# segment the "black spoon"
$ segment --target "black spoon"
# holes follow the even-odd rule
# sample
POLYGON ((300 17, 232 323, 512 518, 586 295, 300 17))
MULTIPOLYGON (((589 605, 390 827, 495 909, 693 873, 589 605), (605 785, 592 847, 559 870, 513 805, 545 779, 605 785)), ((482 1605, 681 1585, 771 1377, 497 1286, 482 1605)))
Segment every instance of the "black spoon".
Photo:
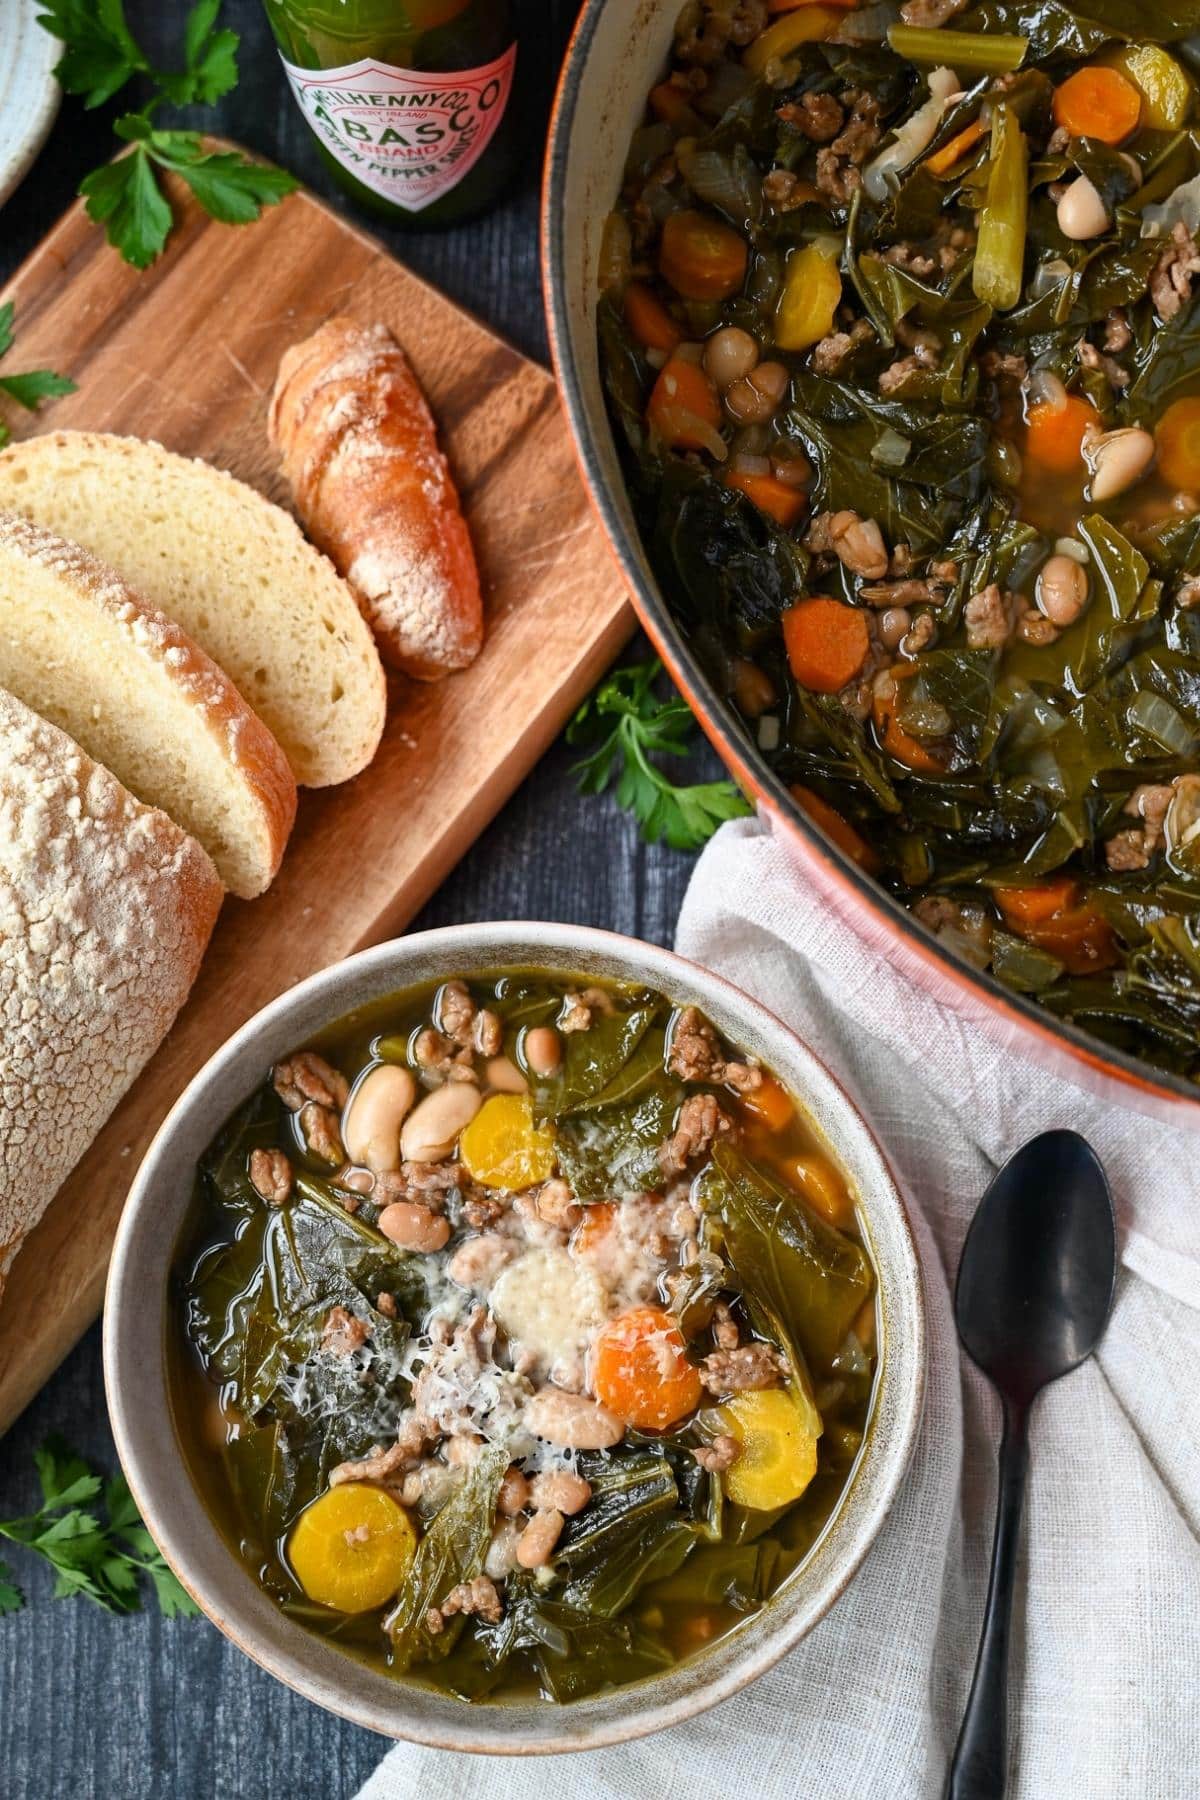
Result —
POLYGON ((1028 1420, 1033 1401, 1044 1386, 1070 1372, 1092 1354, 1103 1333, 1111 1310, 1116 1266, 1116 1233, 1111 1197, 1103 1167, 1088 1143, 1074 1131, 1054 1130, 1037 1136, 1017 1151, 993 1179, 971 1223, 960 1263, 955 1300, 957 1331, 968 1354, 999 1391, 1004 1409, 995 1536, 982 1635, 971 1689, 946 1788, 946 1800, 1003 1800, 1007 1770, 1007 1686, 1011 1609, 1028 1461, 1028 1420))

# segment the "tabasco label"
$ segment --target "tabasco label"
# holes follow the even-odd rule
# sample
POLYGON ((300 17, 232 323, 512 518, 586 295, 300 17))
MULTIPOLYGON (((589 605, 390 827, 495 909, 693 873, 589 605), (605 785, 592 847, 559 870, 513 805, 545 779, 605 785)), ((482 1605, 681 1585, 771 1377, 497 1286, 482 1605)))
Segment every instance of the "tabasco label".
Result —
POLYGON ((312 70, 297 67, 282 59, 294 94, 313 131, 352 176, 390 202, 412 213, 420 212, 456 186, 481 158, 501 121, 511 92, 516 54, 516 44, 486 67, 433 74, 409 70, 368 59, 341 67, 312 70))

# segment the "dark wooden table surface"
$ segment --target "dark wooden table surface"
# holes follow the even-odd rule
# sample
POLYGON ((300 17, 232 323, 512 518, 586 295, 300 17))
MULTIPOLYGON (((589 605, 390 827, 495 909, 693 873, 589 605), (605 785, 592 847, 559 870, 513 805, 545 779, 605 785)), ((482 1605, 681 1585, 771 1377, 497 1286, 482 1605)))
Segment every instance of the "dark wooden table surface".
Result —
MULTIPOLYGON (((16 1550, 9 1556, 29 1599, 24 1611, 0 1622, 0 1795, 5 1800, 209 1800, 256 1800, 269 1795, 337 1800, 352 1794, 386 1750, 385 1741, 324 1713, 270 1680, 203 1620, 163 1622, 153 1612, 115 1620, 83 1600, 54 1601, 49 1574, 16 1550)), ((633 825, 606 799, 580 799, 569 778, 570 754, 561 743, 552 750, 415 923, 414 928, 504 916, 579 921, 669 943, 691 864, 689 857, 640 843, 633 825)), ((517 0, 521 44, 515 104, 525 137, 518 185, 488 218, 447 232, 381 231, 401 257, 536 358, 547 358, 537 259, 538 192, 543 141, 553 87, 578 0, 517 0)), ((37 1495, 31 1452, 48 1434, 59 1432, 100 1468, 116 1469, 104 1402, 98 1329, 94 1328, 0 1444, 0 1520, 31 1511, 37 1495)), ((328 196, 332 188, 284 84, 259 0, 226 0, 221 18, 242 33, 240 86, 203 122, 280 162, 328 196)), ((70 201, 82 175, 110 155, 112 106, 92 115, 68 100, 37 166, 0 213, 0 280, 8 276, 70 201)), ((133 29, 168 66, 178 45, 185 0, 125 0, 133 29)))

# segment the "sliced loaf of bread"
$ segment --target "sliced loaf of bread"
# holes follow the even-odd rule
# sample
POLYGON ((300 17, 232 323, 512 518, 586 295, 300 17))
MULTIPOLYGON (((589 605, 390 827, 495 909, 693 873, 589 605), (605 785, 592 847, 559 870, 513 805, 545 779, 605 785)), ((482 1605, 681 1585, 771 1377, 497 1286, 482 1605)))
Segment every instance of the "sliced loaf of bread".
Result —
POLYGON ((206 852, 162 812, 143 806, 67 735, 0 690, 0 1286, 20 1244, 168 1030, 192 983, 222 901, 222 885, 206 852))
POLYGON ((266 888, 277 869, 295 813, 297 789, 279 744, 225 675, 179 626, 142 600, 115 572, 85 550, 15 515, 0 513, 0 684, 71 735, 145 804, 160 807, 206 848, 228 889, 250 898, 266 888))
POLYGON ((351 593, 327 559, 307 542, 290 515, 229 474, 136 438, 61 430, 13 444, 0 454, 0 509, 15 512, 85 547, 116 569, 139 595, 181 626, 221 667, 278 739, 300 785, 321 786, 347 780, 371 761, 382 733, 386 701, 385 679, 374 641, 351 593))

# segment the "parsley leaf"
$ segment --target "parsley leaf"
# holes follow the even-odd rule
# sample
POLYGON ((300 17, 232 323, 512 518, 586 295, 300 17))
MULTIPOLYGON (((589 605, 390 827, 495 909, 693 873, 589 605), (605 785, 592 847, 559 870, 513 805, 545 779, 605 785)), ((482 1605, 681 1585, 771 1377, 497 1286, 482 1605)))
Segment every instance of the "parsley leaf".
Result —
POLYGON ((694 719, 685 701, 676 694, 663 700, 654 692, 663 664, 656 659, 612 672, 581 707, 568 728, 567 741, 589 751, 572 769, 582 793, 599 794, 614 784, 616 803, 636 816, 643 838, 652 843, 664 839, 673 849, 692 850, 701 847, 723 821, 748 814, 752 809, 736 786, 728 780, 684 786, 677 785, 651 760, 652 756, 687 757, 694 734, 694 719))
POLYGON ((95 1498, 101 1490, 101 1479, 86 1468, 86 1464, 67 1447, 60 1438, 52 1437, 33 1455, 43 1495, 43 1508, 47 1510, 69 1506, 95 1498))
MULTIPOLYGON (((27 410, 35 412, 42 400, 75 392, 75 383, 49 370, 42 369, 15 374, 0 374, 0 394, 7 395, 27 410)), ((13 343, 14 303, 10 301, 0 307, 0 358, 10 349, 13 343)), ((0 418, 0 448, 8 441, 10 433, 4 421, 0 418)))
POLYGON ((20 1610, 24 1604, 24 1597, 21 1591, 11 1580, 11 1572, 5 1563, 0 1560, 0 1617, 20 1610))
POLYGON ((296 180, 284 171, 270 165, 251 162, 236 152, 206 151, 197 133, 182 131, 154 131, 146 142, 149 153, 157 163, 178 173, 207 212, 223 223, 244 224, 257 219, 263 206, 275 204, 295 188, 296 180))
POLYGON ((145 145, 138 144, 130 153, 86 176, 78 191, 85 197, 88 216, 96 222, 106 224, 108 240, 132 266, 143 270, 161 253, 173 222, 171 210, 158 185, 145 145))
POLYGON ((75 392, 75 383, 49 370, 35 370, 15 375, 0 375, 0 390, 7 394, 27 410, 35 411, 43 399, 57 397, 75 392))
POLYGON ((185 27, 185 71, 178 74, 155 72, 155 79, 165 95, 174 105, 213 104, 236 86, 238 80, 237 55, 240 40, 237 33, 228 29, 215 29, 222 0, 198 0, 187 16, 185 27))
POLYGON ((54 72, 65 92, 83 97, 84 106, 90 109, 100 106, 120 90, 135 74, 148 72, 150 66, 129 30, 121 0, 42 0, 44 10, 38 14, 38 23, 64 43, 65 50, 54 72))
MULTIPOLYGON (((0 1523, 0 1536, 42 1557, 55 1570, 55 1598, 82 1596, 114 1613, 140 1611, 139 1577, 148 1576, 164 1617, 195 1615, 198 1611, 162 1558, 140 1518, 123 1476, 105 1482, 59 1439, 50 1439, 34 1456, 43 1500, 35 1514, 0 1523), (102 1497, 106 1518, 81 1504, 102 1497)), ((21 1591, 11 1582, 9 1569, 0 1562, 0 1616, 18 1609, 24 1603, 21 1591)))
POLYGON ((217 25, 222 0, 195 0, 184 20, 184 69, 170 72, 152 66, 129 31, 122 0, 44 0, 40 22, 67 47, 56 71, 65 88, 91 108, 112 97, 136 74, 146 77, 154 89, 141 110, 123 114, 113 126, 117 136, 134 146, 126 155, 86 176, 80 187, 90 219, 105 226, 108 240, 134 268, 146 268, 161 253, 174 222, 170 206, 160 184, 159 169, 177 172, 209 215, 226 224, 246 224, 259 218, 263 206, 275 204, 298 185, 294 177, 277 168, 252 161, 236 151, 209 151, 196 131, 157 129, 152 120, 161 105, 210 105, 237 86, 239 34, 217 25))

